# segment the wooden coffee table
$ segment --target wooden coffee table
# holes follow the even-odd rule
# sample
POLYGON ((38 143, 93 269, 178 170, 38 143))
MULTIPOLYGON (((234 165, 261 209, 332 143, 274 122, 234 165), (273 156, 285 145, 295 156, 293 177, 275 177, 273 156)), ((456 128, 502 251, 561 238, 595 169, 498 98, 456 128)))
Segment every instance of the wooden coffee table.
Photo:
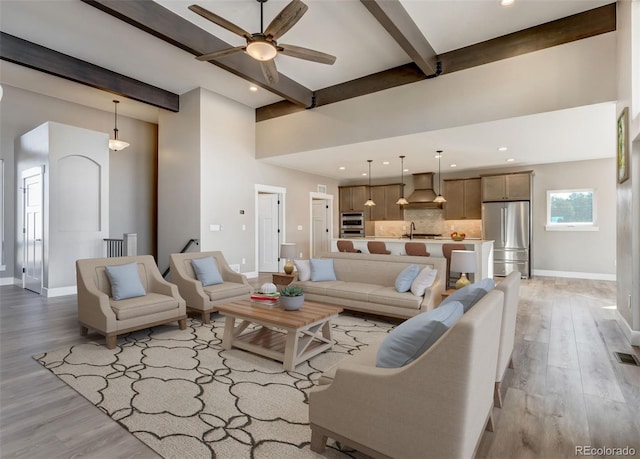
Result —
POLYGON ((330 321, 341 313, 343 308, 306 301, 301 309, 296 311, 286 311, 278 307, 270 309, 253 305, 249 300, 241 300, 236 302, 215 306, 225 317, 225 326, 223 338, 223 348, 228 349, 235 347, 283 362, 284 369, 291 371, 300 363, 333 347, 330 321), (262 325, 258 328, 246 331, 247 327, 252 324, 262 325), (241 322, 236 326, 236 318, 241 322))

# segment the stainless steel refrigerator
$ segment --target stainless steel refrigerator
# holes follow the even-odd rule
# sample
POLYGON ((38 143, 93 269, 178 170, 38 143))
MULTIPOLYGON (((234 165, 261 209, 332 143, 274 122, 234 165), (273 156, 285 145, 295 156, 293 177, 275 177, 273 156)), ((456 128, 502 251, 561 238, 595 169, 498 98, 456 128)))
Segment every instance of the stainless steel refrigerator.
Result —
POLYGON ((511 202, 486 202, 482 204, 482 217, 483 239, 494 241, 494 276, 506 276, 513 271, 519 271, 523 277, 530 278, 530 254, 531 228, 530 201, 513 201, 511 202))

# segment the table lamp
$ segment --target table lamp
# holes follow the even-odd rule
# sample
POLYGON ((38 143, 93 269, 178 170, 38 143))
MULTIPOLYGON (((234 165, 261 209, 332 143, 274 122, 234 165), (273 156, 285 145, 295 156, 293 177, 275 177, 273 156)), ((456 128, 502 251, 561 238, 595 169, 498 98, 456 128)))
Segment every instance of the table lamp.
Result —
POLYGON ((451 262, 450 271, 461 273, 461 276, 456 283, 455 288, 459 289, 471 283, 467 277, 467 273, 476 273, 476 251, 454 250, 451 253, 451 262))
POLYGON ((295 243, 282 243, 280 249, 280 257, 286 260, 284 267, 284 271, 286 274, 290 274, 294 271, 294 266, 292 260, 296 256, 296 252, 297 248, 295 243))

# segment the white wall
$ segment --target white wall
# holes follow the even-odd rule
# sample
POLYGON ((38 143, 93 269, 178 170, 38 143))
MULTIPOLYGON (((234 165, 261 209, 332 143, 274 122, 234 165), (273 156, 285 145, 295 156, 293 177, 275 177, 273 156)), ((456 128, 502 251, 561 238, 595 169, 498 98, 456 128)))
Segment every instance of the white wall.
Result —
MULTIPOLYGON (((0 273, 0 280, 20 278, 21 256, 14 246, 16 238, 16 190, 14 154, 14 140, 20 136, 47 121, 52 121, 97 131, 112 135, 113 129, 113 112, 98 110, 3 84, 3 97, 0 103, 0 156, 5 162, 4 216, 6 249, 6 270, 0 273), (16 261, 16 252, 20 258, 16 261)), ((110 177, 110 237, 121 237, 123 232, 134 232, 138 234, 138 254, 155 254, 156 245, 155 236, 156 216, 155 211, 157 125, 118 115, 119 136, 131 143, 130 147, 122 151, 110 153, 111 172, 110 177)))
POLYGON ((360 142, 520 116, 616 100, 616 33, 608 33, 535 52, 414 83, 257 123, 257 157, 267 157, 360 142))

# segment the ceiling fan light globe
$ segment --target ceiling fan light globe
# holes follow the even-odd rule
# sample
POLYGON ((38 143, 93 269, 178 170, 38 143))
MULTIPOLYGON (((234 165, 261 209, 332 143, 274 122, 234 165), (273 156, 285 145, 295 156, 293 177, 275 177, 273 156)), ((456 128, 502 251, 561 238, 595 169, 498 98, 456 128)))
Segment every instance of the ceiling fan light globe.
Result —
POLYGON ((259 61, 268 61, 273 59, 277 54, 277 50, 275 46, 269 42, 260 40, 257 40, 250 43, 246 46, 246 52, 253 58, 259 61))

